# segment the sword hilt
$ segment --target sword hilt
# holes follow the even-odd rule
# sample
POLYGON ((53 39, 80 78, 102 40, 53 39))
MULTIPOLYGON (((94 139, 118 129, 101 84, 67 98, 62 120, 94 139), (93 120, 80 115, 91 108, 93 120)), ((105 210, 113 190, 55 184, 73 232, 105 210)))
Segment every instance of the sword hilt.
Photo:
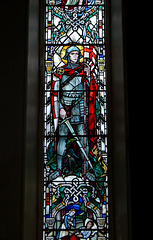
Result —
POLYGON ((68 117, 58 124, 63 124, 64 123, 68 120, 72 118, 74 116, 69 116, 71 117, 68 117))

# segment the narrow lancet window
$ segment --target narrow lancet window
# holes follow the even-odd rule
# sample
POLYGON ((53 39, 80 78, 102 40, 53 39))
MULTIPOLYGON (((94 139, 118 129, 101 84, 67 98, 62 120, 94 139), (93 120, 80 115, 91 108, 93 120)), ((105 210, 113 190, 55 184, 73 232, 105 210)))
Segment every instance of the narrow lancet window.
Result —
POLYGON ((84 239, 99 240, 109 240, 108 209, 108 172, 107 149, 107 113, 106 98, 107 94, 106 83, 107 79, 106 75, 105 56, 105 5, 104 0, 46 0, 46 14, 45 63, 45 75, 44 128, 44 183, 43 240, 80 240, 84 239))

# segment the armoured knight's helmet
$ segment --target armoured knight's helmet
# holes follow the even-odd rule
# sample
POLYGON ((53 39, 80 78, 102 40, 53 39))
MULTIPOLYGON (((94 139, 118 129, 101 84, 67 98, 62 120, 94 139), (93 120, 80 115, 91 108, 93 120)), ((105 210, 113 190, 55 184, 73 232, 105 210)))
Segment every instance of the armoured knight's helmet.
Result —
POLYGON ((75 46, 70 46, 72 47, 68 47, 66 50, 66 53, 64 57, 63 58, 63 59, 68 60, 68 64, 70 62, 69 55, 72 51, 78 51, 79 52, 78 63, 80 58, 81 59, 83 57, 79 48, 75 46))

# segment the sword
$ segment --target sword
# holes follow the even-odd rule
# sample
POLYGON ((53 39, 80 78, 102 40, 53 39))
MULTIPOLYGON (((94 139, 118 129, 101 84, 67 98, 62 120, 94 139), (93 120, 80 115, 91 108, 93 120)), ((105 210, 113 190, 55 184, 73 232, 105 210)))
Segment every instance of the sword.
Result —
POLYGON ((76 134, 71 124, 70 123, 69 119, 73 117, 69 117, 65 119, 59 124, 61 124, 65 123, 68 128, 73 136, 75 138, 78 145, 81 151, 87 160, 91 168, 93 169, 93 167, 90 161, 90 160, 87 155, 82 145, 79 140, 79 139, 76 134))

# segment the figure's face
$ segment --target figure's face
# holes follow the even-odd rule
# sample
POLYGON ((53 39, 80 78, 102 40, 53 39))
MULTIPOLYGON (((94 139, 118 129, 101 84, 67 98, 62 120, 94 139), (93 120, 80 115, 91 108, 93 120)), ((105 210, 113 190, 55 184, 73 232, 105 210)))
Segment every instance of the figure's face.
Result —
POLYGON ((90 229, 92 226, 93 225, 92 222, 89 221, 87 224, 87 229, 90 229))
POLYGON ((79 55, 79 52, 77 51, 71 51, 73 52, 69 53, 69 56, 71 63, 77 63, 79 55))
POLYGON ((69 214, 70 216, 74 216, 75 215, 75 211, 71 211, 69 214))

